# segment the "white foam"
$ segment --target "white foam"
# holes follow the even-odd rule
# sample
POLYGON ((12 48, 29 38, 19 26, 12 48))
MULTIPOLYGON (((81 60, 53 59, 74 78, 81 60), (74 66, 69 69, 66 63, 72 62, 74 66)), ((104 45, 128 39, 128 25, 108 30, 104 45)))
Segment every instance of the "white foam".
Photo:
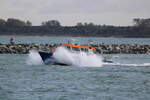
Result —
MULTIPOLYGON (((54 56, 54 58, 60 62, 75 66, 92 67, 101 67, 104 65, 112 66, 110 65, 117 66, 132 66, 130 67, 134 66, 132 67, 137 66, 150 66, 150 63, 145 63, 137 64, 131 63, 133 64, 129 63, 130 64, 126 63, 106 63, 102 62, 102 57, 95 54, 90 54, 88 55, 87 53, 83 52, 73 53, 66 49, 62 47, 58 47, 56 50, 56 51, 53 56, 54 56)), ((31 50, 29 54, 28 55, 26 62, 29 65, 39 65, 43 64, 43 62, 38 52, 34 50, 31 50)))
POLYGON ((124 63, 126 64, 116 63, 105 63, 102 65, 107 65, 120 66, 129 66, 133 67, 144 66, 150 66, 150 63, 137 64, 130 64, 124 63))
POLYGON ((29 52, 26 62, 28 65, 39 65, 43 64, 43 62, 38 52, 34 50, 33 50, 29 51, 29 52))
POLYGON ((101 67, 103 63, 102 62, 102 58, 99 56, 95 54, 88 54, 84 52, 81 52, 73 53, 66 49, 62 47, 58 47, 56 50, 56 51, 53 56, 54 56, 54 58, 58 60, 60 62, 65 63, 71 65, 77 66, 96 67, 101 67))

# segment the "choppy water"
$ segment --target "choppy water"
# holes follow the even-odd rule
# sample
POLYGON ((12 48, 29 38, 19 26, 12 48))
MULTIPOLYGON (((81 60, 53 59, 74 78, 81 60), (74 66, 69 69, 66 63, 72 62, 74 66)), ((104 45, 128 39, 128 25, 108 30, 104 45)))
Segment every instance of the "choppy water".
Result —
POLYGON ((0 57, 0 100, 150 100, 150 55, 129 55, 125 54, 109 55, 102 55, 108 58, 110 58, 115 62, 112 64, 103 64, 102 66, 94 67, 90 66, 84 67, 80 66, 67 66, 35 64, 28 64, 26 60, 30 60, 28 55, 21 55, 1 54, 0 57))
MULTIPOLYGON (((95 67, 91 66, 73 66, 45 65, 41 63, 38 57, 34 54, 26 55, 4 54, 0 54, 0 100, 150 100, 150 55, 146 54, 146 55, 121 54, 109 55, 101 55, 107 58, 113 60, 114 63, 111 64, 105 63, 100 66, 95 67)), ((73 38, 67 37, 14 37, 17 43, 67 43, 65 42, 71 39, 77 43, 84 44, 91 40, 97 43, 104 43, 109 44, 116 43, 118 44, 123 43, 127 43, 150 44, 150 39, 137 38, 137 39, 133 38, 127 39, 129 38, 91 38, 71 37, 73 38)), ((8 43, 11 36, 0 36, 0 43, 8 43)))

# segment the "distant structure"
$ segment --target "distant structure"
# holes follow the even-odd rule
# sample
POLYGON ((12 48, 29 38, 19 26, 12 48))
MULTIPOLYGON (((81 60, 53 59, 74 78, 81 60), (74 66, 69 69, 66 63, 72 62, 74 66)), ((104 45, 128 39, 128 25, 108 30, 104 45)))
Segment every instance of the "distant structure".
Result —
POLYGON ((11 37, 10 40, 10 44, 15 44, 14 38, 11 37))

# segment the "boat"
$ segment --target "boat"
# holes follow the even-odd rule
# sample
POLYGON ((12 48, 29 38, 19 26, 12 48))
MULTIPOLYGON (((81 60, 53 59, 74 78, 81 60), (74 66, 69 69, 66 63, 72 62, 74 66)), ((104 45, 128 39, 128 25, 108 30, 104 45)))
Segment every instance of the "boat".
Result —
POLYGON ((70 64, 68 64, 62 63, 57 61, 53 56, 53 53, 49 52, 49 53, 42 51, 40 51, 38 52, 42 59, 44 63, 44 64, 48 65, 49 64, 55 65, 59 65, 66 66, 70 64))
MULTIPOLYGON (((94 54, 92 53, 96 52, 96 48, 89 46, 83 46, 76 44, 62 44, 58 46, 53 48, 50 48, 50 52, 38 51, 40 52, 38 52, 42 59, 45 65, 46 64, 61 65, 65 66, 72 65, 67 63, 61 62, 55 59, 53 55, 54 55, 55 51, 56 48, 59 47, 64 47, 70 50, 71 52, 76 53, 81 52, 82 51, 87 53, 88 54, 94 54)), ((111 63, 113 62, 105 59, 103 59, 103 62, 111 63)))

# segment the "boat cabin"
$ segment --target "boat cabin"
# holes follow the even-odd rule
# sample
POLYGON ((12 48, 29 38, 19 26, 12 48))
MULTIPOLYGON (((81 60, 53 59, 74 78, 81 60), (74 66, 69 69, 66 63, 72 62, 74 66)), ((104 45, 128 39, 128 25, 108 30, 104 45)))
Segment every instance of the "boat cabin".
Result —
POLYGON ((83 46, 75 44, 64 44, 61 46, 63 46, 72 51, 77 51, 81 52, 79 51, 87 52, 91 53, 96 51, 96 48, 88 46, 83 46))

